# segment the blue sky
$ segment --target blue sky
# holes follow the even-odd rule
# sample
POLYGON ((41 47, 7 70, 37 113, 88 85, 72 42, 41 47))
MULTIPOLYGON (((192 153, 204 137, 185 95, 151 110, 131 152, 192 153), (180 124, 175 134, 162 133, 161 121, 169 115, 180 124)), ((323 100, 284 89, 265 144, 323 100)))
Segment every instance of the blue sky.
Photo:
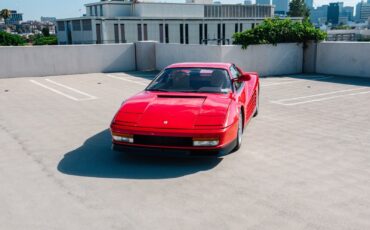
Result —
MULTIPOLYGON (((100 0, 0 0, 0 9, 6 8, 10 9, 14 9, 19 11, 24 14, 24 20, 33 20, 35 19, 39 20, 41 16, 53 16, 59 18, 73 17, 82 15, 85 11, 84 4, 98 1, 100 0)), ((361 0, 314 0, 314 6, 325 4, 336 1, 343 1, 345 6, 353 6, 361 0)), ((239 3, 243 2, 243 0, 222 0, 223 3, 239 3)), ((169 2, 185 2, 185 0, 159 0, 162 2, 166 1, 169 2)))

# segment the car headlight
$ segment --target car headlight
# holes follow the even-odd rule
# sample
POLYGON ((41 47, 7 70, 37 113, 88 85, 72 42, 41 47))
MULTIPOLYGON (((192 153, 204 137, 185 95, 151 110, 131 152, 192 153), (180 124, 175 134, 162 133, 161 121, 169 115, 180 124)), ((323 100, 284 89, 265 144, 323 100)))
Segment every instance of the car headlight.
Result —
POLYGON ((112 136, 113 140, 119 142, 134 143, 133 135, 129 134, 113 133, 112 132, 112 136))
POLYGON ((193 138, 193 146, 201 147, 210 146, 215 146, 219 145, 219 139, 217 138, 193 138))

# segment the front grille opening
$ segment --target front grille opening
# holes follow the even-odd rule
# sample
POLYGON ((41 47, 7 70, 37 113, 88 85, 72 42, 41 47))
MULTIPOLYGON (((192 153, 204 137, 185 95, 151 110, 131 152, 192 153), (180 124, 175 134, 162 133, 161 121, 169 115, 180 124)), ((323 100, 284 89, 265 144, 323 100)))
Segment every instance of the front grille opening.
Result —
POLYGON ((161 146, 182 146, 186 147, 193 146, 193 142, 192 137, 172 137, 156 136, 138 135, 134 135, 134 144, 148 145, 161 146))

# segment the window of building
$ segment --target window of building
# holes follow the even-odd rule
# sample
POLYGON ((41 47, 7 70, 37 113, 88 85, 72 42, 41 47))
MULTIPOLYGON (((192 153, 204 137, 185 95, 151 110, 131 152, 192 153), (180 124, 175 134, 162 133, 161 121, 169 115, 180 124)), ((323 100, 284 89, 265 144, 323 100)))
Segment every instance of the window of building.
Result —
POLYGON ((164 32, 163 28, 163 24, 159 24, 159 35, 160 43, 163 43, 164 42, 164 38, 163 33, 164 32))
POLYGON ((140 24, 138 24, 137 27, 138 41, 142 41, 142 25, 140 24))
POLYGON ((189 44, 189 25, 187 24, 185 24, 185 43, 188 44, 189 44))
POLYGON ((222 24, 222 44, 225 45, 226 39, 226 25, 224 24, 222 24))
POLYGON ((240 32, 243 32, 243 25, 244 24, 240 23, 240 32))
POLYGON ((251 28, 254 29, 255 25, 255 23, 252 23, 251 28))
POLYGON ((205 33, 205 44, 208 44, 208 24, 205 24, 204 27, 205 32, 204 30, 205 33))
POLYGON ((147 41, 148 39, 148 29, 147 24, 142 25, 144 26, 144 40, 147 41))
POLYGON ((104 16, 103 7, 103 5, 100 5, 100 16, 104 16))
POLYGON ((98 9, 96 4, 94 7, 94 16, 98 16, 98 9))
POLYGON ((220 45, 221 43, 220 44, 221 40, 221 24, 217 24, 217 44, 220 45))
POLYGON ((165 24, 165 42, 168 43, 169 43, 169 28, 168 24, 165 24))
POLYGON ((123 24, 120 25, 121 33, 121 41, 122 43, 126 43, 125 32, 125 25, 123 24))
POLYGON ((93 16, 93 7, 91 5, 89 8, 90 14, 90 16, 93 16))
POLYGON ((118 24, 114 24, 114 29, 115 43, 119 43, 119 28, 118 24))
POLYGON ((180 43, 183 44, 184 42, 184 33, 183 24, 180 24, 180 28, 179 26, 180 30, 180 43))
POLYGON ((199 24, 199 44, 203 44, 203 24, 199 24))
POLYGON ((239 27, 237 22, 235 25, 235 33, 239 32, 238 27, 239 27))
POLYGON ((96 24, 96 42, 97 44, 101 44, 102 43, 101 28, 101 24, 96 24))
POLYGON ((59 21, 58 23, 57 21, 58 30, 61 31, 65 31, 65 25, 64 21, 59 21))
POLYGON ((84 19, 86 20, 82 20, 82 27, 83 31, 91 31, 92 29, 92 25, 91 20, 87 19, 88 20, 84 19))
POLYGON ((72 22, 72 27, 73 31, 81 31, 81 21, 79 20, 75 20, 73 21, 72 22))

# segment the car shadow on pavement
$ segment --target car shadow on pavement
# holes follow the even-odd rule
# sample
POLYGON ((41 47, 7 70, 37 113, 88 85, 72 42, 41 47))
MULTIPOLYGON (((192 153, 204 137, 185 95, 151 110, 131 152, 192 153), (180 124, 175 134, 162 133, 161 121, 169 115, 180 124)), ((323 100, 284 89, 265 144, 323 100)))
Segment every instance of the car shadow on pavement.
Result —
POLYGON ((222 161, 222 158, 174 158, 150 156, 150 157, 126 155, 122 153, 111 151, 111 138, 109 130, 105 130, 87 139, 81 147, 65 154, 63 158, 58 165, 58 170, 64 174, 91 177, 111 178, 134 179, 158 179, 175 178, 213 169, 222 161))

